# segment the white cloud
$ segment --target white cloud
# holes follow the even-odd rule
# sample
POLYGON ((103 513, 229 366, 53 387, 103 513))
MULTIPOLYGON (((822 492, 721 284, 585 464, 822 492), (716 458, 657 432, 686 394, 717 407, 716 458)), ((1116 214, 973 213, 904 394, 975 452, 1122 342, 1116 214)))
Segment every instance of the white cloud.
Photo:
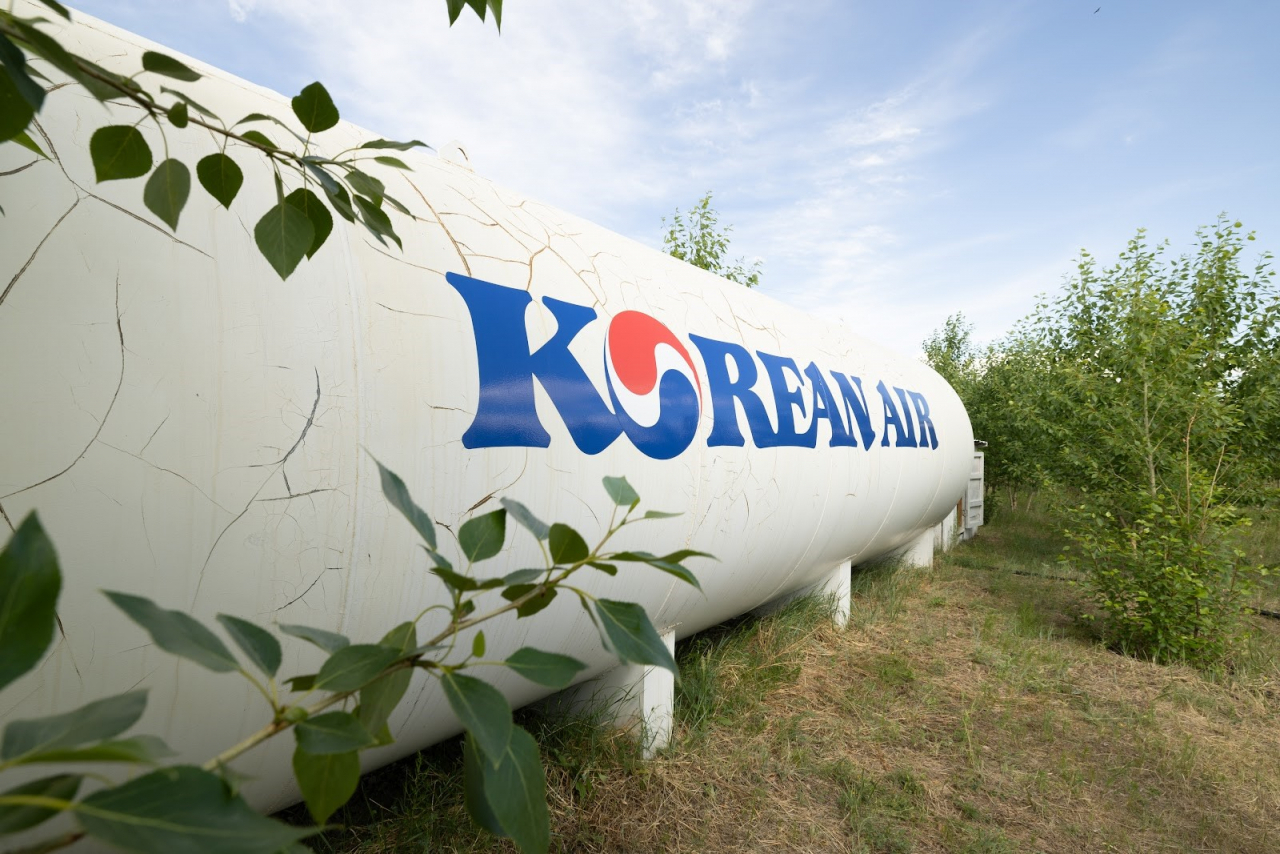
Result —
POLYGON ((249 14, 254 11, 257 4, 257 0, 228 0, 229 10, 233 19, 239 22, 244 22, 249 14))
POLYGON ((724 63, 734 54, 746 20, 753 11, 753 3, 747 0, 635 0, 624 5, 626 20, 625 30, 650 69, 650 80, 658 89, 669 89, 687 82, 709 64, 724 63))
POLYGON ((662 217, 713 190, 723 223, 735 223, 733 255, 765 258, 764 291, 803 307, 860 321, 874 336, 912 347, 954 307, 970 303, 996 319, 1007 304, 1015 317, 1027 311, 1036 291, 1054 287, 1077 246, 1124 238, 1140 223, 1160 234, 1179 235, 1192 205, 1196 223, 1225 206, 1265 232, 1276 216, 1266 194, 1278 169, 1268 141, 1275 91, 1251 84, 1275 64, 1263 37, 1277 13, 1254 10, 1248 45, 1228 33, 1235 16, 1172 13, 1163 29, 1137 11, 1127 19, 1077 21, 1042 4, 987 2, 908 11, 868 1, 792 4, 726 0, 521 0, 507 4, 503 34, 466 12, 451 30, 441 0, 168 0, 81 0, 123 26, 158 17, 169 23, 147 31, 163 41, 185 27, 200 31, 180 46, 288 92, 323 79, 348 117, 386 136, 422 138, 438 145, 460 138, 480 175, 656 246, 662 217), (1212 133, 1229 128, 1233 156, 1224 161, 1212 133), (1099 62, 1076 63, 1071 45, 1097 47, 1099 62), (1100 41, 1100 24, 1128 29, 1100 41))
POLYGON ((466 11, 453 28, 443 27, 443 4, 410 0, 380 4, 381 15, 357 15, 348 0, 259 0, 253 14, 276 18, 290 30, 305 56, 299 63, 330 86, 339 104, 360 104, 357 121, 384 134, 425 139, 435 144, 462 139, 478 172, 541 199, 590 218, 605 219, 621 204, 663 196, 663 182, 652 177, 667 170, 660 144, 666 133, 645 115, 646 99, 725 54, 734 42, 730 28, 692 3, 678 4, 675 14, 660 14, 654 3, 620 8, 588 1, 508 4, 502 35, 466 11), (720 48, 705 50, 708 38, 717 40, 720 48), (684 24, 690 20, 698 26, 691 33, 684 24))

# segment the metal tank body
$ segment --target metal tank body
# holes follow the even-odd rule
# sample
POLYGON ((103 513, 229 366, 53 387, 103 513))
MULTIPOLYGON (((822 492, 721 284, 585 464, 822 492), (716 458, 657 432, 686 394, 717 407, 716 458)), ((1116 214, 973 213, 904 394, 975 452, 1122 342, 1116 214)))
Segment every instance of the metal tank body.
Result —
MULTIPOLYGON (((414 171, 378 173, 419 220, 397 219, 403 253, 340 221, 320 252, 282 283, 254 247, 252 225, 275 201, 269 169, 255 152, 232 149, 247 179, 229 213, 196 186, 175 235, 142 208, 140 180, 96 184, 87 151, 90 132, 107 121, 99 104, 70 86, 51 93, 38 120, 56 159, 36 161, 17 145, 0 146, 0 178, 0 242, 0 506, 13 525, 35 508, 59 549, 65 580, 58 611, 65 633, 39 668, 4 693, 3 719, 40 716, 141 685, 152 690, 140 731, 162 735, 188 760, 203 760, 264 723, 268 712, 250 686, 159 652, 98 590, 136 592, 210 622, 220 611, 259 622, 306 623, 368 641, 444 597, 408 524, 383 499, 373 455, 402 475, 418 502, 450 530, 506 495, 593 538, 608 520, 603 475, 626 475, 649 508, 683 513, 623 531, 618 547, 703 550, 720 560, 691 562, 704 594, 645 566, 585 581, 596 595, 642 603, 658 628, 683 637, 816 581, 844 560, 862 561, 904 546, 946 516, 965 490, 973 445, 968 416, 951 388, 926 366, 862 340, 846 327, 808 315, 501 187, 433 155, 404 155, 414 171)), ((528 620, 501 619, 485 627, 491 657, 527 645, 575 655, 597 675, 614 663, 575 600, 566 596, 528 620)), ((366 759, 378 765, 460 730, 435 684, 419 674, 392 724, 399 741, 366 759)), ((287 99, 189 60, 206 75, 188 92, 226 119, 257 111, 292 120, 287 99)), ((84 16, 65 34, 71 46, 113 70, 133 71, 149 42, 84 16)), ((255 803, 269 809, 293 800, 288 738, 241 759, 255 803)), ((488 575, 541 563, 532 539, 509 530, 508 547, 488 575)), ((168 130, 171 152, 189 164, 215 149, 207 133, 168 130)), ((486 674, 518 705, 546 690, 497 668, 486 674)), ((321 653, 289 642, 282 675, 310 672, 321 653)), ((332 151, 374 136, 342 124, 320 138, 332 151)), ((113 106, 113 121, 135 121, 138 112, 113 106)))

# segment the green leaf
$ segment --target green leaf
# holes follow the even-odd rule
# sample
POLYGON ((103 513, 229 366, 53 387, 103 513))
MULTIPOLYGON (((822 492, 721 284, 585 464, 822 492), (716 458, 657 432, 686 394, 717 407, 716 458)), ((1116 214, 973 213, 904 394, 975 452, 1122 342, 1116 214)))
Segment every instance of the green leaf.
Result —
POLYGON ((158 647, 170 653, 193 661, 215 672, 230 672, 239 669, 239 663, 218 637, 197 620, 182 612, 160 608, 147 598, 111 591, 104 591, 105 595, 128 616, 146 630, 158 647))
MULTIPOLYGON (((46 90, 30 77, 32 69, 28 68, 25 54, 5 36, 0 35, 0 60, 7 73, 0 76, 0 102, 17 110, 11 117, 7 110, 0 112, 0 127, 10 127, 12 123, 16 123, 22 115, 27 115, 27 122, 34 113, 42 108, 46 90), (28 105, 24 108, 19 106, 19 101, 28 105)), ((27 126, 24 121, 22 127, 27 126)))
POLYGON ((397 158, 389 156, 378 156, 374 158, 375 162, 391 167, 408 171, 413 171, 410 167, 401 160, 397 158))
POLYGON ((108 101, 125 98, 128 92, 138 93, 143 90, 133 81, 123 76, 110 71, 81 57, 77 63, 92 70, 96 77, 80 71, 79 81, 93 97, 100 101, 108 101), (98 78, 103 78, 110 83, 98 78))
POLYGON ((22 96, 7 75, 0 74, 0 141, 10 140, 24 132, 36 112, 22 96))
POLYGON ((659 666, 671 671, 679 680, 679 674, 672 655, 656 631, 643 608, 637 604, 600 599, 595 602, 595 610, 612 649, 622 662, 659 666))
POLYGON ((282 658, 282 650, 278 641, 270 632, 248 621, 225 614, 219 614, 216 619, 220 622, 236 644, 245 654, 253 664, 269 678, 274 678, 281 664, 282 658))
POLYGON ((400 658, 400 653, 395 649, 377 644, 355 644, 336 651, 322 666, 316 678, 315 688, 335 692, 355 691, 376 677, 387 667, 400 658))
POLYGON ((406 621, 393 628, 379 641, 380 645, 396 650, 403 655, 410 655, 417 646, 416 627, 415 623, 411 621, 406 621))
POLYGON ((412 655, 421 655, 447 649, 447 646, 443 644, 423 644, 414 648, 411 652, 412 655))
POLYGON ((503 498, 499 502, 515 520, 527 529, 539 540, 545 540, 549 535, 550 527, 535 516, 526 506, 519 502, 508 498, 503 498))
POLYGON ((204 189, 228 210, 243 184, 244 178, 242 170, 227 154, 219 152, 202 157, 197 164, 197 176, 204 189))
POLYGON ((319 182, 325 194, 338 212, 349 222, 354 221, 355 216, 348 193, 326 169, 322 158, 307 156, 302 158, 305 167, 319 182))
POLYGON ((356 216, 350 196, 345 189, 335 183, 332 190, 328 184, 322 183, 322 188, 331 205, 347 222, 355 222, 356 216))
MULTIPOLYGON (((0 797, 20 795, 44 797, 67 801, 73 800, 84 776, 76 774, 60 774, 32 781, 0 793, 0 797)), ((58 814, 59 810, 52 807, 24 806, 0 806, 0 837, 33 827, 58 814)))
POLYGON ((504 585, 527 585, 536 582, 546 574, 546 570, 530 568, 518 570, 511 573, 501 579, 504 585))
POLYGON ((178 755, 163 740, 154 736, 140 735, 125 739, 104 741, 85 747, 55 748, 25 755, 16 765, 53 763, 120 763, 157 765, 160 760, 178 755))
POLYGON ((374 458, 379 470, 383 492, 388 501, 404 515, 429 547, 433 550, 437 547, 436 535, 434 525, 428 514, 414 503, 403 480, 394 472, 388 469, 374 458))
POLYGON ((670 558, 682 556, 711 556, 704 553, 690 550, 682 550, 662 559, 645 551, 621 552, 610 555, 612 560, 631 562, 642 562, 676 577, 700 590, 700 584, 691 571, 670 558))
POLYGON ((660 560, 673 563, 681 563, 691 557, 703 557, 715 560, 714 556, 708 553, 696 550, 688 549, 681 549, 661 557, 660 560))
POLYGON ((400 213, 414 220, 418 219, 405 206, 389 194, 384 194, 382 201, 389 205, 400 213))
POLYGON ((113 125, 100 128, 93 133, 90 140, 90 154, 94 165, 97 182, 139 177, 150 171, 153 161, 151 151, 141 132, 135 127, 123 125, 113 125))
POLYGON ((272 150, 278 150, 278 146, 264 134, 256 130, 250 130, 239 134, 243 139, 253 142, 272 150))
MULTIPOLYGON (((558 587, 552 586, 547 588, 541 593, 528 600, 517 609, 517 618, 523 618, 535 614, 548 606, 554 599, 558 592, 558 587)), ((538 585, 530 583, 526 584, 513 584, 502 592, 502 596, 509 601, 514 602, 534 590, 538 585)))
POLYGON ((464 804, 469 816, 478 827, 497 837, 506 838, 506 834, 489 804, 484 792, 485 770, 489 765, 485 760, 474 738, 468 732, 463 741, 464 779, 464 804))
POLYGON ((314 241, 314 229, 306 212, 291 204, 280 202, 271 208, 257 223, 254 230, 255 241, 261 253, 283 280, 288 278, 310 249, 314 241))
POLYGON ((516 610, 517 618, 525 618, 533 615, 548 607, 555 598, 558 592, 557 588, 551 587, 527 601, 516 610))
MULTIPOLYGON (((477 590, 480 584, 476 579, 452 570, 449 566, 438 565, 430 571, 442 580, 450 589, 461 592, 467 592, 477 590)), ((437 557, 436 553, 431 553, 433 558, 437 557)))
POLYGON ((30 136, 27 132, 23 131, 15 136, 10 140, 30 150, 45 159, 49 159, 47 155, 40 147, 30 136))
POLYGON ((55 0, 36 0, 55 12, 65 19, 70 20, 71 16, 69 10, 64 6, 55 0))
POLYGON ((55 608, 61 585, 61 575, 53 546, 33 510, 26 517, 0 553, 0 651, 0 689, 6 686, 36 666, 53 640, 56 618, 55 608))
POLYGON ((513 728, 512 712, 507 700, 497 689, 479 679, 453 672, 446 672, 439 678, 450 706, 465 728, 476 740, 481 750, 491 763, 496 764, 501 760, 509 742, 513 728))
POLYGON ((254 112, 247 115, 235 123, 233 127, 243 124, 253 122, 264 121, 276 123, 280 121, 272 116, 261 113, 254 112))
POLYGON ((565 655, 546 652, 530 647, 522 647, 506 659, 507 666, 526 678, 538 684, 557 689, 567 687, 579 673, 587 666, 577 659, 565 655))
POLYGON ((142 57, 142 65, 144 70, 186 82, 193 82, 198 80, 203 76, 175 58, 153 51, 145 51, 142 57))
POLYGON ((549 820, 546 801, 545 778, 538 745, 522 727, 513 727, 509 743, 496 765, 482 764, 485 798, 506 835, 524 852, 547 852, 549 845, 549 820))
POLYGON ((588 561, 587 565, 600 571, 610 576, 616 576, 618 571, 617 567, 612 564, 596 561, 588 561))
POLYGON ((349 639, 340 634, 317 628, 293 624, 282 624, 277 627, 284 634, 305 640, 331 654, 350 645, 349 639))
MULTIPOLYGON (((57 39, 33 25, 42 19, 25 20, 20 18, 9 18, 7 23, 17 31, 19 39, 25 44, 28 50, 45 60, 78 82, 84 83, 86 78, 73 55, 69 53, 57 39)), ((12 74, 14 69, 6 59, 5 63, 12 74)))
POLYGON ((535 589, 538 585, 535 583, 512 583, 500 594, 507 600, 513 602, 535 589))
POLYGON ((272 854, 319 829, 288 826, 258 814, 241 798, 232 794, 221 777, 192 766, 176 766, 158 770, 115 787, 101 790, 86 797, 76 811, 78 821, 88 835, 101 842, 130 851, 163 854, 198 851, 204 854, 272 854))
MULTIPOLYGON (((305 145, 309 142, 308 138, 298 133, 285 122, 274 116, 261 113, 250 113, 239 121, 235 123, 234 127, 245 123, 262 121, 271 122, 284 130, 305 145)), ((243 135, 247 135, 255 132, 247 132, 243 135)))
POLYGON ((316 674, 305 674, 286 679, 285 683, 289 686, 291 691, 298 692, 305 692, 313 690, 315 685, 316 674))
POLYGON ((306 254, 309 259, 318 251, 332 231, 333 219, 324 203, 310 189, 300 188, 291 192, 285 197, 284 201, 302 210, 308 217, 312 224, 314 234, 312 244, 306 254))
POLYGON ((209 118, 216 118, 215 114, 183 92, 162 86, 159 90, 163 93, 171 95, 181 101, 189 107, 204 115, 209 118))
POLYGON ((642 518, 647 519, 662 519, 679 517, 684 514, 680 512, 671 512, 651 510, 645 512, 642 518))
POLYGON ((180 161, 170 158, 159 164, 146 183, 143 196, 145 205, 175 232, 181 212, 187 201, 190 193, 190 173, 188 167, 180 161))
MULTIPOLYGON (((248 774, 242 773, 227 765, 221 764, 215 771, 227 784, 232 794, 237 794, 247 783, 252 782, 258 778, 248 774)), ((310 848, 305 850, 309 852, 310 848)), ((288 851, 292 849, 284 849, 288 851)))
POLYGON ((613 477, 605 476, 602 483, 610 497, 618 506, 633 507, 639 502, 640 498, 625 477, 613 477))
POLYGON ((356 751, 374 745, 375 739, 355 715, 342 711, 333 711, 311 717, 294 725, 298 750, 314 755, 336 754, 356 751))
POLYGON ((0 747, 0 759, 10 761, 26 756, 58 749, 72 748, 116 736, 135 724, 145 710, 147 690, 136 690, 89 703, 75 710, 57 715, 27 720, 14 720, 5 727, 0 747))
MULTIPOLYGON (((449 570, 452 570, 452 564, 442 554, 435 550, 424 544, 421 547, 428 555, 436 567, 449 570)), ((474 580, 467 578, 468 587, 465 589, 471 589, 470 585, 474 584, 474 580)))
POLYGON ((305 129, 312 133, 322 132, 336 125, 339 120, 339 113, 325 87, 320 82, 315 82, 303 88, 300 94, 291 99, 293 111, 305 129))
POLYGON ((473 638, 472 649, 472 657, 479 658, 483 658, 486 650, 486 641, 483 631, 479 631, 473 638))
POLYGON ((171 123, 178 128, 184 128, 188 126, 189 120, 188 106, 185 102, 179 101, 170 107, 168 111, 168 116, 171 123))
POLYGON ((413 140, 406 142, 400 142, 383 139, 379 139, 364 143, 359 147, 363 149, 391 149, 403 151, 409 150, 415 147, 421 147, 430 148, 430 146, 423 142, 418 140, 413 140))
POLYGON ((379 180, 357 169, 350 169, 345 178, 353 191, 360 195, 366 196, 376 206, 380 208, 385 194, 385 185, 379 180))
POLYGON ((549 546, 551 557, 556 564, 570 564, 584 560, 590 555, 590 551, 584 539, 572 528, 561 523, 556 523, 551 526, 549 534, 549 546))
MULTIPOLYGON (((359 695, 359 705, 354 713, 370 733, 380 734, 385 729, 388 719, 407 691, 412 675, 412 669, 405 668, 388 673, 362 688, 359 695)), ((417 647, 416 628, 413 622, 405 622, 394 628, 381 640, 381 645, 397 650, 403 657, 412 654, 417 647)), ((389 734, 385 743, 390 743, 389 734)), ((378 743, 384 743, 380 737, 378 743)))
POLYGON ((453 26, 454 21, 466 6, 471 6, 471 11, 479 15, 480 20, 484 20, 485 8, 493 9, 494 22, 498 24, 498 32, 502 31, 502 0, 448 0, 449 16, 449 26, 453 26))
POLYGON ((506 509, 500 509, 468 520, 459 528, 459 544, 465 556, 472 562, 483 561, 496 555, 501 551, 505 536, 506 509))
POLYGON ((359 782, 360 770, 358 754, 354 752, 337 754, 312 755, 298 748, 294 753, 292 763, 296 779, 310 814, 317 823, 324 824, 333 813, 350 799, 359 782))

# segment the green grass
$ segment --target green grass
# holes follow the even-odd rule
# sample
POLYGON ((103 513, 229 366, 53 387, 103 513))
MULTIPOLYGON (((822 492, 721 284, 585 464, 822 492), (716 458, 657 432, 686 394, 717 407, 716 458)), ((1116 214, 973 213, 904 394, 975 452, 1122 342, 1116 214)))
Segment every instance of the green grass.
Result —
POLYGON ((1255 509, 1249 516, 1249 527, 1242 529, 1240 546, 1250 562, 1268 567, 1268 575, 1258 583, 1253 606, 1280 614, 1280 509, 1275 508, 1255 509))
MULTIPOLYGON (((1257 638, 1232 672, 1213 675, 1126 658, 1107 650, 1078 618, 1084 611, 1080 589, 1074 586, 1051 518, 1038 509, 997 515, 995 522, 925 571, 884 564, 857 572, 848 630, 830 627, 826 602, 803 599, 768 617, 746 616, 681 642, 676 650, 681 672, 673 746, 647 763, 631 741, 591 718, 557 722, 522 712, 521 721, 542 743, 556 852, 755 851, 955 852, 1222 851, 1261 854, 1280 847, 1280 622, 1257 619, 1257 638)), ((513 851, 509 844, 486 838, 471 826, 461 807, 458 747, 453 741, 368 776, 350 807, 335 819, 349 826, 321 839, 321 851, 513 851)), ((1254 525, 1262 552, 1273 548, 1269 517, 1254 525)))
POLYGON ((801 665, 798 647, 817 625, 829 619, 830 603, 814 596, 795 600, 766 618, 748 614, 679 642, 676 655, 681 677, 675 696, 675 718, 684 738, 694 741, 716 726, 753 725, 750 718, 760 711, 759 699, 778 686, 794 681, 801 665))

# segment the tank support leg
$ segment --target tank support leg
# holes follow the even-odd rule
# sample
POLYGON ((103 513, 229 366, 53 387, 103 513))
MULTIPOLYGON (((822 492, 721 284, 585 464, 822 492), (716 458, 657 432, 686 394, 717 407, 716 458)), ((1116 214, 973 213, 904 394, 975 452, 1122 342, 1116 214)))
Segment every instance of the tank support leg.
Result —
POLYGON ((900 552, 904 565, 910 567, 922 567, 927 568, 932 566, 933 560, 935 540, 935 532, 932 528, 923 532, 900 552))
MULTIPOLYGON (((543 708, 552 713, 571 713, 587 708, 603 710, 603 718, 641 741, 644 758, 650 758, 670 743, 673 724, 675 676, 664 668, 629 664, 623 664, 609 670, 597 677, 567 689, 543 701, 543 708)), ((668 650, 674 654, 676 632, 672 628, 659 633, 668 650)))
POLYGON ((946 518, 934 528, 935 536, 934 544, 936 552, 946 552, 951 550, 960 537, 960 532, 957 509, 953 508, 946 518))
POLYGON ((837 627, 844 628, 847 624, 851 610, 851 581, 852 565, 851 561, 843 561, 835 567, 823 578, 814 584, 776 598, 750 611, 755 616, 764 617, 775 613, 797 598, 813 595, 831 597, 833 601, 832 619, 837 627))
POLYGON ((851 577, 852 567, 851 562, 845 561, 836 566, 827 578, 813 589, 816 593, 833 598, 832 620, 836 627, 842 629, 846 627, 851 613, 851 577))

